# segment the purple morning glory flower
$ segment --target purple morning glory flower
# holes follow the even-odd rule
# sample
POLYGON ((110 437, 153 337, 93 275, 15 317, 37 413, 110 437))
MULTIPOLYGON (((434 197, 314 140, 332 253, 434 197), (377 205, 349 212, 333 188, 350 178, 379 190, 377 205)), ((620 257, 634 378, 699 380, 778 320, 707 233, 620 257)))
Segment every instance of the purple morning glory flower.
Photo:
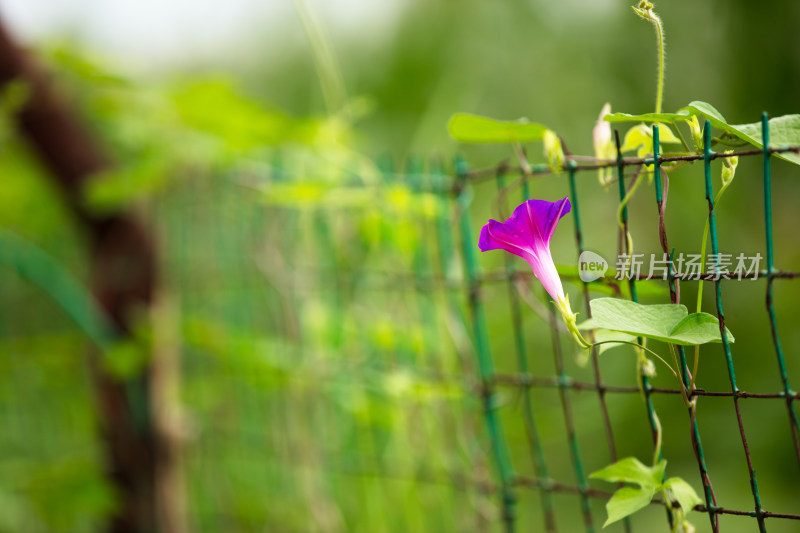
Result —
POLYGON ((501 249, 523 258, 528 262, 536 276, 560 309, 566 301, 562 285, 554 264, 549 247, 550 241, 559 220, 571 210, 570 200, 566 197, 556 202, 533 199, 526 201, 517 207, 511 217, 503 223, 491 219, 482 229, 478 245, 482 251, 501 249))

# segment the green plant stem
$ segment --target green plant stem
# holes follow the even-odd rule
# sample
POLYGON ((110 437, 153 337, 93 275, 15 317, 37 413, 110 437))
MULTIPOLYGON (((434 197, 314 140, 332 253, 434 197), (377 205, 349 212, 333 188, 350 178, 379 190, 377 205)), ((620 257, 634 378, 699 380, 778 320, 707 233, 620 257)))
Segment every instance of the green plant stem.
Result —
POLYGON ((294 0, 294 6, 309 44, 326 105, 329 114, 332 115, 342 110, 347 102, 347 94, 342 73, 335 55, 329 38, 320 19, 319 15, 313 5, 306 0, 294 0))
MULTIPOLYGON (((705 254, 707 247, 709 228, 709 222, 707 219, 706 221, 703 234, 701 249, 701 262, 700 267, 702 273, 705 267, 705 254)), ((703 280, 699 279, 696 312, 701 313, 703 280)), ((724 192, 730 184, 730 182, 723 185, 714 198, 714 205, 717 206, 724 192)))
POLYGON ((688 144, 685 140, 680 128, 676 122, 675 126, 675 130, 677 133, 678 137, 687 153, 697 153, 695 152, 691 152, 691 151, 688 144))
POLYGON ((658 66, 658 78, 656 100, 656 113, 661 113, 662 107, 664 81, 665 61, 665 50, 663 25, 657 14, 653 11, 654 5, 650 2, 646 0, 642 0, 638 6, 633 6, 633 9, 641 18, 650 22, 654 25, 656 31, 659 61, 658 66))
POLYGON ((655 357, 663 363, 670 371, 677 380, 680 381, 680 378, 676 372, 668 362, 655 352, 648 348, 636 342, 620 340, 610 340, 593 343, 589 343, 587 347, 594 347, 599 346, 605 344, 627 344, 643 350, 655 357))
MULTIPOLYGON (((705 255, 707 247, 709 228, 709 223, 707 219, 704 228, 701 247, 700 269, 701 274, 705 268, 705 255)), ((702 305, 703 285, 703 281, 701 278, 698 282, 698 288, 696 304, 696 312, 701 312, 702 305)), ((718 194, 714 202, 716 206, 719 198, 718 194)))
POLYGON ((634 248, 633 241, 630 232, 625 229, 624 211, 629 201, 632 197, 641 182, 642 169, 640 168, 635 175, 633 184, 621 201, 618 210, 618 222, 626 242, 627 251, 629 258, 633 258, 634 248))
POLYGON ((522 172, 526 178, 532 177, 532 172, 521 143, 516 140, 513 144, 514 150, 521 168, 522 172))
MULTIPOLYGON (((660 462, 662 456, 661 452, 662 444, 662 427, 660 423, 660 420, 655 412, 653 414, 653 419, 655 423, 656 429, 656 443, 654 448, 654 452, 653 463, 654 465, 660 462)), ((667 501, 665 498, 665 502, 667 501)))
POLYGON ((655 113, 661 113, 662 108, 665 71, 665 51, 663 26, 660 19, 654 15, 653 22, 656 29, 658 44, 659 65, 656 104, 655 113))
POLYGON ((662 166, 661 168, 665 170, 667 173, 671 173, 676 170, 688 164, 690 164, 690 162, 684 161, 667 166, 662 166))
MULTIPOLYGON (((624 222, 623 211, 634 194, 641 182, 642 168, 640 168, 635 174, 633 183, 620 203, 618 210, 618 222, 621 228, 624 232, 624 222)), ((629 255, 632 255, 632 245, 629 250, 629 255)), ((628 234, 628 238, 630 242, 630 237, 628 234)), ((629 245, 633 243, 629 243, 629 245)))
MULTIPOLYGON (((672 529, 672 533, 677 533, 678 530, 679 520, 674 520, 672 529)), ((667 493, 666 489, 663 489, 663 497, 666 504, 669 505, 668 502, 669 502, 667 493)))
MULTIPOLYGON (((705 269, 705 261, 709 231, 709 220, 707 219, 704 226, 701 249, 700 268, 701 274, 705 269)), ((693 371, 689 391, 694 390, 695 381, 698 369, 699 352, 700 346, 696 344, 694 352, 693 371)), ((698 286, 696 306, 696 312, 700 314, 702 307, 703 286, 704 282, 701 278, 698 282, 698 286)), ((732 181, 724 184, 717 193, 714 200, 714 205, 717 206, 722 196, 732 181)))
MULTIPOLYGON (((688 396, 688 392, 683 382, 683 380, 679 379, 680 386, 681 392, 682 397, 687 408, 690 407, 690 401, 688 396)), ((672 360, 676 368, 680 368, 676 352, 674 345, 669 344, 670 353, 672 357, 672 360)))

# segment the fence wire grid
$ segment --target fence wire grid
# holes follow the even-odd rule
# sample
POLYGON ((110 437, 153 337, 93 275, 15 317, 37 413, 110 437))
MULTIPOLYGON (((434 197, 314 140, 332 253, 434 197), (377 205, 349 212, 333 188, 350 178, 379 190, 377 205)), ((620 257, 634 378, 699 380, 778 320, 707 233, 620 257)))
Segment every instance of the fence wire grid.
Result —
MULTIPOLYGON (((171 430, 181 443, 176 452, 180 475, 175 484, 188 531, 364 532, 427 531, 600 531, 606 518, 604 504, 616 487, 589 479, 588 474, 628 455, 650 462, 659 414, 668 475, 686 478, 706 502, 689 515, 699 531, 796 531, 800 525, 797 395, 789 382, 798 372, 794 270, 778 270, 773 249, 772 155, 798 149, 769 146, 769 122, 763 118, 764 149, 737 151, 742 160, 721 218, 715 205, 712 169, 726 154, 712 151, 708 124, 704 154, 680 157, 624 158, 598 164, 567 156, 565 173, 555 174, 536 164, 528 176, 507 164, 475 171, 458 159, 452 172, 442 164, 411 160, 400 170, 385 159, 373 175, 306 168, 304 175, 283 155, 264 166, 230 174, 196 174, 147 206, 147 221, 159 244, 161 280, 151 320, 138 334, 154 342, 157 360, 168 360, 176 396, 158 404, 171 412, 171 430), (743 282, 707 274, 704 306, 730 327, 737 341, 701 347, 694 416, 688 414, 675 381, 662 367, 656 377, 638 376, 630 347, 590 355, 582 366, 544 291, 523 262, 505 253, 479 254, 476 229, 490 217, 505 217, 514 205, 531 197, 554 199, 569 195, 573 212, 562 220, 551 245, 557 264, 574 264, 583 250, 625 252, 617 211, 641 252, 697 251, 703 225, 709 220, 712 255, 736 247, 763 251, 766 266, 743 282), (652 164, 651 179, 620 211, 621 203, 643 163, 652 164), (596 181, 597 169, 611 167, 617 179, 606 192, 596 181), (661 165, 678 160, 693 162, 667 178, 661 165)), ((0 277, 0 371, 0 482, 0 525, 11 531, 96 531, 114 505, 97 430, 83 334, 44 293, 57 294, 56 277, 33 272, 42 265, 20 261, 11 245, 0 254, 10 273, 0 277)), ((560 270, 575 309, 587 317, 589 296, 609 295, 651 302, 694 302, 698 283, 670 268, 667 281, 605 278, 583 284, 573 267, 560 270)), ((79 236, 23 236, 37 243, 65 268, 90 276, 76 254, 79 236)), ((607 531, 656 531, 670 528, 663 501, 652 505, 607 531)), ((795 243, 793 185, 782 182, 775 212, 779 242, 795 243)), ((679 350, 682 380, 688 387, 694 354, 679 350)), ((800 260, 799 254, 788 247, 778 250, 788 266, 800 260)))
MULTIPOLYGON (((732 399, 740 440, 740 452, 747 469, 753 502, 751 510, 725 507, 715 494, 697 417, 690 408, 690 438, 705 499, 695 510, 707 514, 711 531, 720 531, 720 515, 748 516, 756 520, 759 531, 767 531, 766 519, 800 520, 800 514, 768 511, 763 506, 740 403, 744 399, 781 399, 785 404, 791 436, 788 446, 793 449, 796 465, 800 466, 800 442, 798 438, 798 415, 794 403, 800 395, 791 388, 774 305, 773 286, 775 278, 796 278, 797 272, 776 270, 774 263, 771 158, 773 153, 798 152, 797 147, 769 147, 769 118, 762 116, 763 149, 720 152, 711 151, 711 130, 709 122, 705 122, 703 154, 694 156, 660 157, 659 126, 653 126, 654 152, 650 158, 624 158, 619 151, 619 135, 616 131, 617 158, 616 163, 581 165, 568 157, 566 164, 576 247, 579 255, 585 251, 576 181, 579 172, 612 166, 616 168, 621 227, 619 254, 633 254, 625 237, 629 230, 627 195, 640 174, 626 175, 625 168, 651 164, 658 220, 656 236, 669 265, 667 278, 671 303, 679 303, 679 283, 693 280, 676 270, 674 247, 670 250, 665 218, 667 174, 661 165, 676 161, 699 161, 703 163, 705 197, 708 208, 709 234, 715 273, 702 273, 696 280, 713 280, 716 312, 722 330, 722 344, 730 390, 718 391, 690 388, 691 374, 684 347, 676 346, 679 355, 681 377, 691 399, 698 397, 723 397, 732 399), (766 268, 750 275, 766 281, 765 311, 768 317, 780 387, 777 392, 752 392, 741 390, 738 385, 731 342, 724 331, 723 282, 734 277, 730 274, 718 274, 720 256, 711 172, 711 162, 719 157, 745 157, 760 156, 763 160, 763 211, 765 234, 766 268)), ((597 347, 591 350, 593 380, 589 382, 576 381, 565 372, 563 340, 559 339, 557 318, 552 307, 547 310, 552 332, 556 376, 541 378, 530 373, 521 318, 520 292, 514 289, 523 273, 515 270, 516 260, 506 257, 506 276, 483 276, 480 272, 468 216, 464 210, 461 225, 470 310, 481 377, 485 413, 497 472, 499 497, 506 532, 515 531, 516 492, 522 488, 532 488, 540 492, 545 531, 557 531, 552 494, 564 492, 578 495, 585 530, 590 532, 598 529, 590 498, 609 499, 611 492, 590 487, 578 440, 570 391, 592 390, 597 393, 610 462, 615 462, 619 455, 607 399, 610 394, 642 393, 654 445, 659 437, 653 399, 655 395, 681 396, 682 392, 676 388, 653 387, 647 375, 640 373, 641 387, 606 386, 600 367, 597 347), (550 477, 541 444, 541 437, 529 391, 538 387, 557 388, 565 421, 566 439, 574 471, 574 484, 560 483, 550 477), (520 372, 513 374, 499 373, 494 370, 488 343, 489 331, 480 295, 481 285, 503 277, 508 281, 514 343, 520 372), (493 400, 497 387, 515 387, 521 390, 525 424, 536 476, 532 478, 515 474, 504 433, 497 416, 493 400)), ((495 178, 500 197, 510 192, 506 183, 507 165, 493 169, 468 172, 463 166, 457 168, 458 183, 495 178)), ((629 299, 637 301, 637 282, 643 277, 628 262, 619 265, 629 270, 620 279, 627 279, 629 299)), ((546 167, 529 172, 518 171, 523 201, 529 198, 528 179, 551 174, 546 167)), ((589 306, 591 286, 585 282, 582 289, 586 316, 591 317, 589 306)), ((632 531, 631 521, 625 519, 625 531, 632 531)), ((668 512, 669 528, 674 527, 668 512)), ((656 498, 652 504, 666 503, 656 498)))

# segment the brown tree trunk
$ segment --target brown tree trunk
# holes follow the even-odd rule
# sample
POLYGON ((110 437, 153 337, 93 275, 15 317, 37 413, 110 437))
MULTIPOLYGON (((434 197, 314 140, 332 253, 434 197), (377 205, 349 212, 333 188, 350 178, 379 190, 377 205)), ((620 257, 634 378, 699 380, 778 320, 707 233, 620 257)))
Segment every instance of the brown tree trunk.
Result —
MULTIPOLYGON (((93 292, 121 336, 129 334, 132 309, 151 304, 155 282, 155 264, 152 244, 141 224, 130 214, 121 213, 100 217, 85 211, 80 201, 80 190, 89 177, 109 167, 109 160, 49 82, 45 74, 24 51, 15 45, 6 29, 0 22, 0 86, 15 80, 25 81, 30 95, 16 116, 17 126, 60 187, 71 210, 90 237, 93 292)), ((150 399, 153 368, 150 364, 137 375, 124 382, 109 375, 95 356, 93 368, 99 415, 106 445, 108 474, 121 499, 119 509, 111 519, 108 531, 116 533, 149 533, 157 530, 155 495, 156 471, 170 456, 152 421, 150 399)))

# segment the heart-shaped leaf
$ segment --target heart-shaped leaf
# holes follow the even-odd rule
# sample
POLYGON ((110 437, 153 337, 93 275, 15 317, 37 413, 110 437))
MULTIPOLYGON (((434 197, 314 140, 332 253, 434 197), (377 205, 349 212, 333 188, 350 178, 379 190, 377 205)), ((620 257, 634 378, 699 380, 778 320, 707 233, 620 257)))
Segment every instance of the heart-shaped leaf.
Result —
MULTIPOLYGON (((711 342, 721 342, 718 319, 706 313, 696 313, 689 315, 686 307, 678 304, 665 304, 645 305, 630 301, 614 298, 600 298, 590 301, 593 327, 618 331, 632 335, 679 345, 696 345, 711 342)), ((726 327, 726 334, 729 342, 735 342, 734 337, 726 327)))
POLYGON ((615 492, 606 504, 606 508, 608 517, 603 527, 605 527, 632 514, 648 505, 655 494, 655 490, 651 487, 623 487, 615 492))
POLYGON ((451 136, 456 140, 469 143, 505 143, 541 141, 548 128, 540 124, 533 123, 524 118, 513 121, 501 121, 486 117, 465 113, 458 113, 453 115, 448 124, 448 130, 451 136))
POLYGON ((657 123, 673 123, 687 120, 690 116, 689 111, 674 113, 651 113, 635 115, 624 113, 615 113, 605 115, 604 120, 610 122, 634 122, 657 123))
MULTIPOLYGON (((692 314, 687 316, 676 325, 671 331, 669 336, 673 344, 697 345, 712 342, 721 342, 718 319, 710 314, 701 312, 692 314)), ((729 342, 736 341, 726 328, 726 331, 729 342)))
MULTIPOLYGON (((730 125, 716 109, 708 103, 700 101, 693 101, 686 107, 678 112, 680 113, 685 111, 702 117, 708 120, 715 128, 723 130, 759 148, 763 148, 762 127, 761 122, 739 125, 730 125)), ((800 146, 800 114, 793 114, 774 118, 769 120, 770 139, 770 145, 775 147, 788 146, 800 146)), ((782 153, 775 156, 800 165, 800 154, 790 153, 782 153)))
POLYGON ((633 457, 627 457, 596 472, 590 474, 590 478, 603 480, 611 482, 624 482, 636 484, 642 487, 646 487, 657 488, 661 485, 666 467, 666 460, 662 460, 656 465, 652 467, 646 466, 637 459, 633 457))
MULTIPOLYGON (((608 114, 603 119, 609 122, 637 122, 670 124, 679 123, 687 120, 693 115, 708 120, 713 127, 725 131, 728 136, 736 137, 758 148, 763 148, 762 129, 761 122, 736 125, 729 124, 722 114, 709 103, 700 101, 693 101, 689 104, 675 113, 650 113, 635 115, 623 113, 608 114)), ((770 137, 770 145, 774 147, 793 146, 800 146, 800 114, 792 114, 769 119, 770 137)), ((775 156, 796 164, 800 164, 800 154, 786 152, 775 156)))
POLYGON ((677 500, 684 512, 689 512, 697 505, 703 504, 703 502, 691 486, 684 480, 678 477, 674 477, 668 479, 664 484, 671 492, 673 497, 677 500))

